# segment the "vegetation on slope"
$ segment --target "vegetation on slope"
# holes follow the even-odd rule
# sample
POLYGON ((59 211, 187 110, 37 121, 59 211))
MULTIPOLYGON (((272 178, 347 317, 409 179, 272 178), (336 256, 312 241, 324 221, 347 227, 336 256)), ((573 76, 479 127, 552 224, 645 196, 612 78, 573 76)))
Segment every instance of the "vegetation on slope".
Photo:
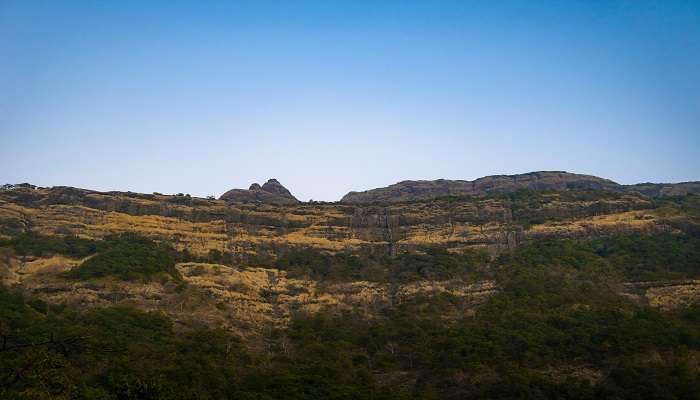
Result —
POLYGON ((476 251, 467 251, 460 253, 450 253, 445 248, 435 247, 429 247, 420 252, 404 252, 392 258, 384 254, 379 255, 375 254, 361 255, 345 253, 330 254, 310 248, 293 249, 279 257, 274 263, 274 267, 286 271, 292 277, 304 278, 323 281, 352 281, 363 280, 379 282, 406 282, 422 280, 444 280, 456 278, 466 278, 480 267, 486 264, 488 260, 486 254, 476 251))
POLYGON ((130 234, 108 237, 101 245, 98 253, 67 273, 67 277, 77 279, 83 279, 109 276, 113 276, 123 280, 146 280, 157 274, 168 274, 175 278, 179 278, 179 274, 175 268, 175 261, 172 248, 156 243, 149 239, 141 236, 130 234))
POLYGON ((172 322, 162 315, 142 312, 131 308, 117 307, 80 312, 27 300, 0 287, 0 333, 2 337, 0 364, 0 399, 214 399, 231 398, 244 399, 277 398, 293 399, 364 398, 380 399, 397 397, 378 387, 370 376, 351 368, 340 369, 331 362, 317 366, 311 357, 302 365, 289 358, 256 356, 248 352, 239 338, 224 331, 202 328, 175 331, 172 322))
POLYGON ((66 236, 60 237, 48 236, 44 236, 31 232, 26 232, 7 240, 0 240, 0 247, 7 246, 12 247, 17 255, 22 256, 35 256, 39 257, 60 254, 71 257, 80 258, 94 254, 97 250, 97 242, 84 239, 74 236, 66 236))
MULTIPOLYGON (((641 236, 632 235, 591 241, 549 240, 522 247, 491 262, 491 270, 501 289, 489 302, 473 311, 464 299, 448 295, 417 298, 368 316, 365 312, 327 309, 315 314, 295 314, 290 327, 265 333, 265 351, 251 353, 242 340, 227 332, 199 327, 176 328, 166 316, 121 307, 81 311, 46 304, 0 288, 0 398, 184 399, 195 398, 286 399, 614 399, 631 398, 700 399, 700 304, 669 313, 637 305, 616 294, 610 283, 628 279, 697 277, 700 272, 697 238, 667 235, 641 236)), ((326 279, 347 279, 364 259, 300 252, 279 259, 279 266, 326 279), (335 277, 334 272, 321 269, 324 261, 333 266, 347 264, 348 270, 335 277)), ((401 256, 386 262, 406 264, 392 273, 400 279, 406 270, 411 277, 422 276, 420 266, 427 265, 447 275, 470 273, 470 257, 434 249, 422 254, 401 256)), ((159 247, 140 238, 121 237, 107 240, 90 261, 112 250, 104 265, 123 257, 141 259, 159 247)))
MULTIPOLYGON (((538 399, 557 398, 580 399, 637 398, 700 399, 700 370, 695 360, 700 351, 700 304, 671 314, 633 304, 610 289, 609 282, 616 277, 618 263, 595 253, 600 244, 561 240, 535 244, 500 259, 494 264, 502 290, 472 316, 465 316, 463 300, 444 296, 416 300, 385 311, 381 319, 369 319, 361 314, 345 314, 332 311, 297 317, 288 334, 298 345, 297 354, 306 354, 318 349, 334 349, 327 359, 353 360, 359 368, 366 368, 387 383, 406 389, 406 394, 416 398, 527 398, 538 399)), ((658 242, 662 246, 673 238, 661 237, 611 239, 608 244, 658 242)), ((660 258, 671 263, 671 269, 683 270, 686 261, 660 258)), ((696 257, 694 274, 700 272, 696 257)), ((679 237, 686 249, 692 246, 679 237)))
POLYGON ((7 246, 11 247, 17 255, 22 256, 44 257, 59 254, 74 258, 83 258, 91 256, 80 265, 65 274, 65 278, 84 279, 111 276, 124 280, 146 280, 158 274, 168 274, 175 278, 180 277, 175 267, 175 261, 181 257, 171 246, 156 243, 150 239, 136 234, 113 235, 99 241, 88 240, 72 236, 57 237, 39 235, 31 232, 19 235, 11 239, 0 242, 0 247, 7 246))
MULTIPOLYGON (((586 271, 592 276, 602 276, 610 280, 639 281, 650 281, 694 278, 700 276, 700 239, 696 237, 666 234, 649 235, 636 234, 612 236, 608 238, 592 240, 546 239, 521 248, 515 254, 502 256, 501 263, 505 265, 537 267, 542 268, 572 268, 578 271, 586 271)), ((513 272, 507 269, 506 275, 513 272)))
MULTIPOLYGON (((515 254, 504 254, 499 261, 502 266, 506 264, 555 267, 570 267, 579 270, 585 268, 591 275, 602 274, 608 279, 619 281, 650 281, 694 278, 700 276, 700 239, 696 237, 661 233, 650 235, 636 234, 620 235, 594 240, 580 240, 553 238, 541 240, 520 248, 515 254)), ((310 248, 292 249, 278 257, 271 266, 286 271, 292 277, 324 281, 346 281, 363 280, 383 282, 407 282, 425 280, 467 279, 486 274, 485 266, 491 262, 485 253, 477 251, 452 252, 440 247, 427 247, 421 251, 403 252, 394 257, 373 254, 365 255, 342 253, 331 254, 310 248)))

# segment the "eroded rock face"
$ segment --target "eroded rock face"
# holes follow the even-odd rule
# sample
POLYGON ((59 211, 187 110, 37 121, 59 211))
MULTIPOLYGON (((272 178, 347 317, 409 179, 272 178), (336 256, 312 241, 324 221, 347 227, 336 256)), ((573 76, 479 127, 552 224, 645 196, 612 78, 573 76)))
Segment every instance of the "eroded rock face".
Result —
POLYGON ((269 180, 261 186, 257 183, 253 183, 248 190, 242 189, 232 189, 223 194, 219 199, 232 203, 248 203, 253 202, 271 204, 296 204, 300 201, 294 197, 289 190, 279 183, 275 178, 269 180))

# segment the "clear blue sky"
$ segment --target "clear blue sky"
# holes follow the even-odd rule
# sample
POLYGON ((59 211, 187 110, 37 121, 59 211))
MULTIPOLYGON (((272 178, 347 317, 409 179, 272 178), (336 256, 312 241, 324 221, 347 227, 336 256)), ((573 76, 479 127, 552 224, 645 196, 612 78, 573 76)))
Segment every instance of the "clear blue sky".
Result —
POLYGON ((607 177, 620 182, 700 180, 700 0, 687 1, 334 1, 94 2, 3 0, 0 4, 0 183, 30 182, 42 186, 67 185, 97 189, 208 195, 276 177, 301 199, 338 200, 345 192, 387 185, 405 179, 473 179, 484 175, 542 170, 565 170, 607 177))

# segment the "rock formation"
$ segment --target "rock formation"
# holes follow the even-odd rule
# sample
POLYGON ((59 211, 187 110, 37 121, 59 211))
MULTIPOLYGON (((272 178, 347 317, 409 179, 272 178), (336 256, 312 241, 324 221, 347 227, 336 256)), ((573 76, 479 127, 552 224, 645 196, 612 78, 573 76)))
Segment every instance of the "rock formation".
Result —
POLYGON ((223 194, 219 199, 231 203, 241 203, 256 202, 270 204, 295 204, 300 202, 275 178, 269 180, 262 186, 257 183, 253 183, 248 190, 242 189, 232 189, 223 194))

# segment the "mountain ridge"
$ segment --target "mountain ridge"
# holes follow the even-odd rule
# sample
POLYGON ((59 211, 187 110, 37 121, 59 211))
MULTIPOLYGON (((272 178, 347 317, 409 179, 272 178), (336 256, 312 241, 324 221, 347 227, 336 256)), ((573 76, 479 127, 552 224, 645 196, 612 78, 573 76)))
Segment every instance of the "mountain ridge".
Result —
MULTIPOLYGON (((638 193, 648 197, 682 196, 688 194, 700 194, 700 181, 689 181, 673 183, 659 183, 647 182, 624 185, 606 178, 563 171, 534 171, 525 173, 509 175, 503 174, 486 176, 472 180, 446 179, 424 180, 403 180, 387 186, 360 191, 350 191, 338 201, 320 202, 325 203, 366 204, 373 203, 394 203, 432 200, 444 197, 480 197, 513 193, 519 190, 548 191, 560 191, 574 189, 587 189, 608 191, 618 193, 638 193)), ((219 199, 231 204, 240 203, 252 203, 286 205, 317 203, 300 201, 274 177, 263 184, 253 183, 247 189, 233 188, 222 194, 219 199)), ((126 194, 140 196, 151 196, 150 194, 127 191, 104 191, 59 185, 52 188, 62 188, 69 192, 73 191, 112 194, 126 194)), ((0 190, 25 189, 44 189, 29 183, 0 185, 0 190)))
POLYGON ((638 192, 647 196, 656 197, 671 195, 681 195, 691 193, 700 193, 700 182, 662 183, 643 183, 631 185, 621 185, 611 180, 590 175, 571 173, 564 171, 534 171, 528 173, 509 175, 492 175, 479 178, 472 181, 439 179, 435 180, 406 180, 384 187, 371 189, 359 192, 351 191, 341 198, 340 203, 393 203, 407 201, 419 201, 451 196, 464 196, 481 197, 489 195, 511 193, 523 189, 540 191, 547 190, 590 189, 618 192, 638 192))

